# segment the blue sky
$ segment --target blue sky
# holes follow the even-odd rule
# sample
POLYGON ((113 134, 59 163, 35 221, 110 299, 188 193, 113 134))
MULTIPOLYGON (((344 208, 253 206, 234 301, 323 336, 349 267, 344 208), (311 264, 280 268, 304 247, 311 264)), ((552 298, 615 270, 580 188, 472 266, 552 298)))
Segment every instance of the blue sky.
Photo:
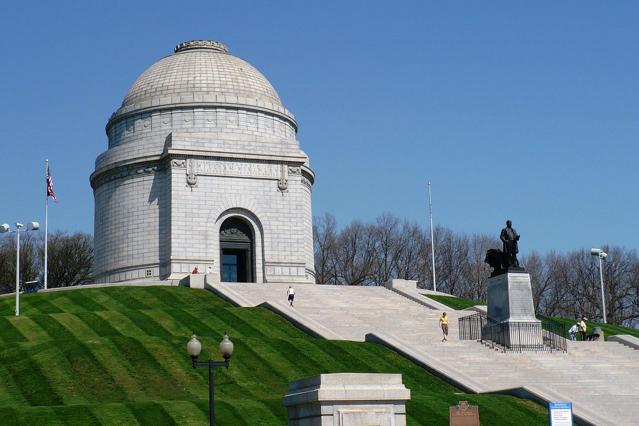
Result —
POLYGON ((522 235, 522 250, 564 250, 608 244, 637 248, 639 239, 638 215, 639 53, 639 3, 582 1, 560 2, 377 2, 227 1, 183 2, 11 2, 3 5, 0 39, 2 62, 0 69, 0 153, 3 159, 0 171, 0 222, 43 220, 43 160, 49 157, 60 202, 49 209, 51 229, 93 231, 93 196, 88 180, 96 156, 108 146, 103 126, 137 76, 158 58, 170 54, 175 44, 190 39, 213 39, 225 43, 232 53, 249 61, 264 73, 301 124, 298 137, 317 174, 313 197, 315 216, 331 211, 342 225, 356 219, 371 220, 385 211, 427 225, 427 179, 433 182, 435 222, 461 232, 483 232, 497 234, 508 216, 522 235))

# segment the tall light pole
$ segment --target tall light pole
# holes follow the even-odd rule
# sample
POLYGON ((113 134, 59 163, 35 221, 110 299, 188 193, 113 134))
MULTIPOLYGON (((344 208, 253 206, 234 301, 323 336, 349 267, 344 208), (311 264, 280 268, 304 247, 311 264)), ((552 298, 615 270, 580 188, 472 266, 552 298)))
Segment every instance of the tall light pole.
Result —
POLYGON ((603 318, 603 323, 607 323, 606 314, 606 309, 604 289, 603 274, 603 260, 606 259, 608 254, 601 249, 597 248, 591 248, 591 255, 598 256, 599 260, 600 281, 601 291, 602 310, 603 318))
POLYGON ((428 181, 429 201, 429 211, 430 223, 431 245, 432 271, 433 289, 435 291, 437 290, 436 285, 436 275, 435 264, 434 241, 433 219, 432 208, 432 202, 431 183, 432 182, 428 181))
POLYGON ((230 360, 234 347, 227 334, 225 332, 223 339, 219 345, 219 350, 224 360, 222 361, 211 361, 213 360, 201 361, 197 360, 202 348, 201 344, 194 333, 187 344, 187 351, 192 360, 192 367, 195 368, 199 366, 207 366, 209 370, 209 416, 210 426, 215 426, 214 403, 214 367, 224 367, 228 369, 230 360))
MULTIPOLYGON (((16 305, 15 312, 16 316, 19 316, 19 302, 20 280, 20 235, 21 229, 25 226, 21 223, 17 222, 15 225, 16 229, 12 232, 8 224, 4 224, 0 225, 0 233, 5 233, 7 232, 16 234, 16 301, 16 305)), ((27 231, 35 231, 39 229, 39 222, 30 222, 27 226, 27 231)))

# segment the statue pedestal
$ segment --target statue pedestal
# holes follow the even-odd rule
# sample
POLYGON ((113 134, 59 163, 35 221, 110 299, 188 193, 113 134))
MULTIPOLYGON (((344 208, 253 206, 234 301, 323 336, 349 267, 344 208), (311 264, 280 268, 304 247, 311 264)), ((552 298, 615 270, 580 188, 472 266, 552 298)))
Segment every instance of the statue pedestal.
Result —
POLYGON ((543 346, 543 336, 541 322, 535 316, 530 275, 519 268, 514 272, 510 271, 490 278, 487 283, 488 289, 487 311, 488 322, 483 331, 484 337, 509 348, 543 346))

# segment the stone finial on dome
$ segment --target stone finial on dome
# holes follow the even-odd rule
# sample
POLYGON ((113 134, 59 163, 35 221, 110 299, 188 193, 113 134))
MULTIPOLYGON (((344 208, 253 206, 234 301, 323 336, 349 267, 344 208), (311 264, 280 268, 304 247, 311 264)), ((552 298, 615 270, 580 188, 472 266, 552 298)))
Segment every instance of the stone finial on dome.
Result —
POLYGON ((228 53, 227 47, 221 43, 215 41, 209 40, 191 40, 179 44, 175 47, 174 52, 176 53, 194 49, 203 49, 212 50, 224 53, 228 53))

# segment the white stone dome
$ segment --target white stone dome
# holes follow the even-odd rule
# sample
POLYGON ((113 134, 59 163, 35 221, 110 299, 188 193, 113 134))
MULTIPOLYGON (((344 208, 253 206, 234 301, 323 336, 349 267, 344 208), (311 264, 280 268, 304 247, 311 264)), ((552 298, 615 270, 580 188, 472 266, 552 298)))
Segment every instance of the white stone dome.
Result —
POLYGON ((267 79, 254 67, 245 61, 228 53, 227 47, 218 42, 206 40, 193 40, 176 45, 174 54, 163 58, 153 64, 138 77, 125 96, 122 105, 116 112, 112 118, 135 111, 161 108, 169 106, 219 104, 247 106, 270 110, 283 114, 294 120, 291 113, 285 109, 276 91, 267 79))

